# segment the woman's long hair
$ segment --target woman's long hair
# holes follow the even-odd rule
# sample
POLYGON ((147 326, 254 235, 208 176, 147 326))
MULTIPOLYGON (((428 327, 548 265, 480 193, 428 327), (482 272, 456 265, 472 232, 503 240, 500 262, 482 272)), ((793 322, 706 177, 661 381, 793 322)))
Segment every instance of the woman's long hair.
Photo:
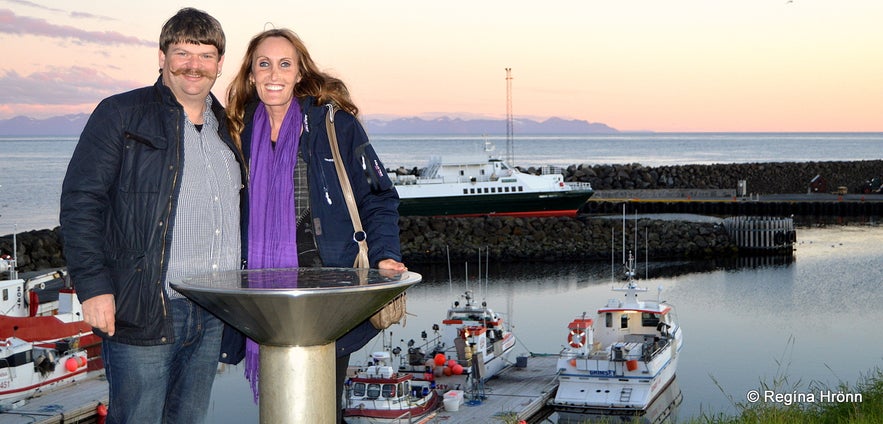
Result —
POLYGON ((258 99, 256 88, 249 78, 252 73, 252 66, 258 45, 264 40, 271 37, 279 37, 287 39, 293 46, 296 52, 301 80, 294 85, 294 101, 307 96, 315 96, 317 105, 332 103, 355 116, 358 116, 358 109, 352 101, 348 90, 343 81, 324 72, 320 71, 312 59, 303 41, 292 31, 287 28, 266 30, 254 36, 249 44, 238 73, 228 87, 226 111, 229 129, 236 145, 241 147, 240 134, 244 127, 245 106, 249 103, 258 99))

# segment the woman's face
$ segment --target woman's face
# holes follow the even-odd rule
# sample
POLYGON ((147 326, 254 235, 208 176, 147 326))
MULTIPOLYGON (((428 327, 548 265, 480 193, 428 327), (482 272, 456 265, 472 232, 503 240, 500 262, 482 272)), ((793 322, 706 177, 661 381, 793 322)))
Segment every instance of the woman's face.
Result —
POLYGON ((281 106, 287 109, 293 97, 294 86, 300 79, 300 73, 297 54, 293 45, 286 39, 282 37, 270 37, 260 42, 256 49, 254 57, 251 65, 252 71, 251 79, 255 85, 260 100, 269 107, 281 106))

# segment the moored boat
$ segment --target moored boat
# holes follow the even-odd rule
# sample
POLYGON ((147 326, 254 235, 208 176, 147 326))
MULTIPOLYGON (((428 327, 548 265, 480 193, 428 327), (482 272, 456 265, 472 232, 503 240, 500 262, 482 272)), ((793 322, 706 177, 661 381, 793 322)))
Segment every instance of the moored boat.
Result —
POLYGON ((66 271, 60 270, 47 272, 28 278, 19 278, 14 257, 6 256, 0 259, 0 272, 8 274, 0 282, 0 307, 3 311, 0 317, 0 407, 12 407, 21 401, 38 393, 62 387, 87 377, 93 371, 103 367, 100 356, 100 337, 93 334, 91 327, 83 321, 82 307, 73 288, 66 284, 66 271))
POLYGON ((373 352, 371 362, 366 368, 357 370, 354 376, 349 378, 346 383, 346 402, 344 417, 348 423, 416 423, 420 422, 439 407, 441 401, 434 382, 430 380, 415 379, 411 373, 395 371, 389 351, 373 352))
POLYGON ((565 182, 562 174, 553 172, 536 175, 522 172, 498 158, 487 157, 487 159, 449 163, 445 163, 439 158, 433 158, 419 176, 390 174, 400 198, 399 214, 403 216, 431 216, 442 215, 465 216, 500 215, 537 216, 575 216, 577 212, 594 193, 589 183, 565 182))
POLYGON ((638 286, 634 278, 634 258, 630 254, 626 267, 626 285, 612 290, 625 293, 624 298, 614 298, 598 310, 595 318, 587 318, 585 313, 567 324, 567 344, 561 352, 557 363, 559 384, 555 397, 549 403, 554 409, 576 412, 589 412, 598 410, 643 411, 674 381, 680 351, 683 345, 682 332, 672 305, 660 300, 638 300, 638 294, 647 290, 638 286))

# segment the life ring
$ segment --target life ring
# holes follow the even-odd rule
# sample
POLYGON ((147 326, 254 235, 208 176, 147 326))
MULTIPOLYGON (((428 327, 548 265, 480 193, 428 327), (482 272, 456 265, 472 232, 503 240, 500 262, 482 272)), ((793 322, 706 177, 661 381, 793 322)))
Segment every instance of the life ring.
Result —
POLYGON ((585 335, 585 331, 579 329, 571 330, 568 336, 568 342, 571 347, 576 348, 580 348, 584 346, 585 335))

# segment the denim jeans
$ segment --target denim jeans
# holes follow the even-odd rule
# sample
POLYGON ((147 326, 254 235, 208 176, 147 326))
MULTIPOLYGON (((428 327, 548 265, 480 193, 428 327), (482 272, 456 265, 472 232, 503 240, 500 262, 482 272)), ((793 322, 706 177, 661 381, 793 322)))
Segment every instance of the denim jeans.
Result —
POLYGON ((109 390, 109 402, 107 424, 147 423, 152 424, 191 424, 204 422, 211 395, 211 387, 217 372, 219 351, 223 326, 218 318, 187 299, 173 299, 170 304, 174 323, 175 343, 155 346, 138 346, 119 343, 105 339, 102 344, 102 353, 109 390))

